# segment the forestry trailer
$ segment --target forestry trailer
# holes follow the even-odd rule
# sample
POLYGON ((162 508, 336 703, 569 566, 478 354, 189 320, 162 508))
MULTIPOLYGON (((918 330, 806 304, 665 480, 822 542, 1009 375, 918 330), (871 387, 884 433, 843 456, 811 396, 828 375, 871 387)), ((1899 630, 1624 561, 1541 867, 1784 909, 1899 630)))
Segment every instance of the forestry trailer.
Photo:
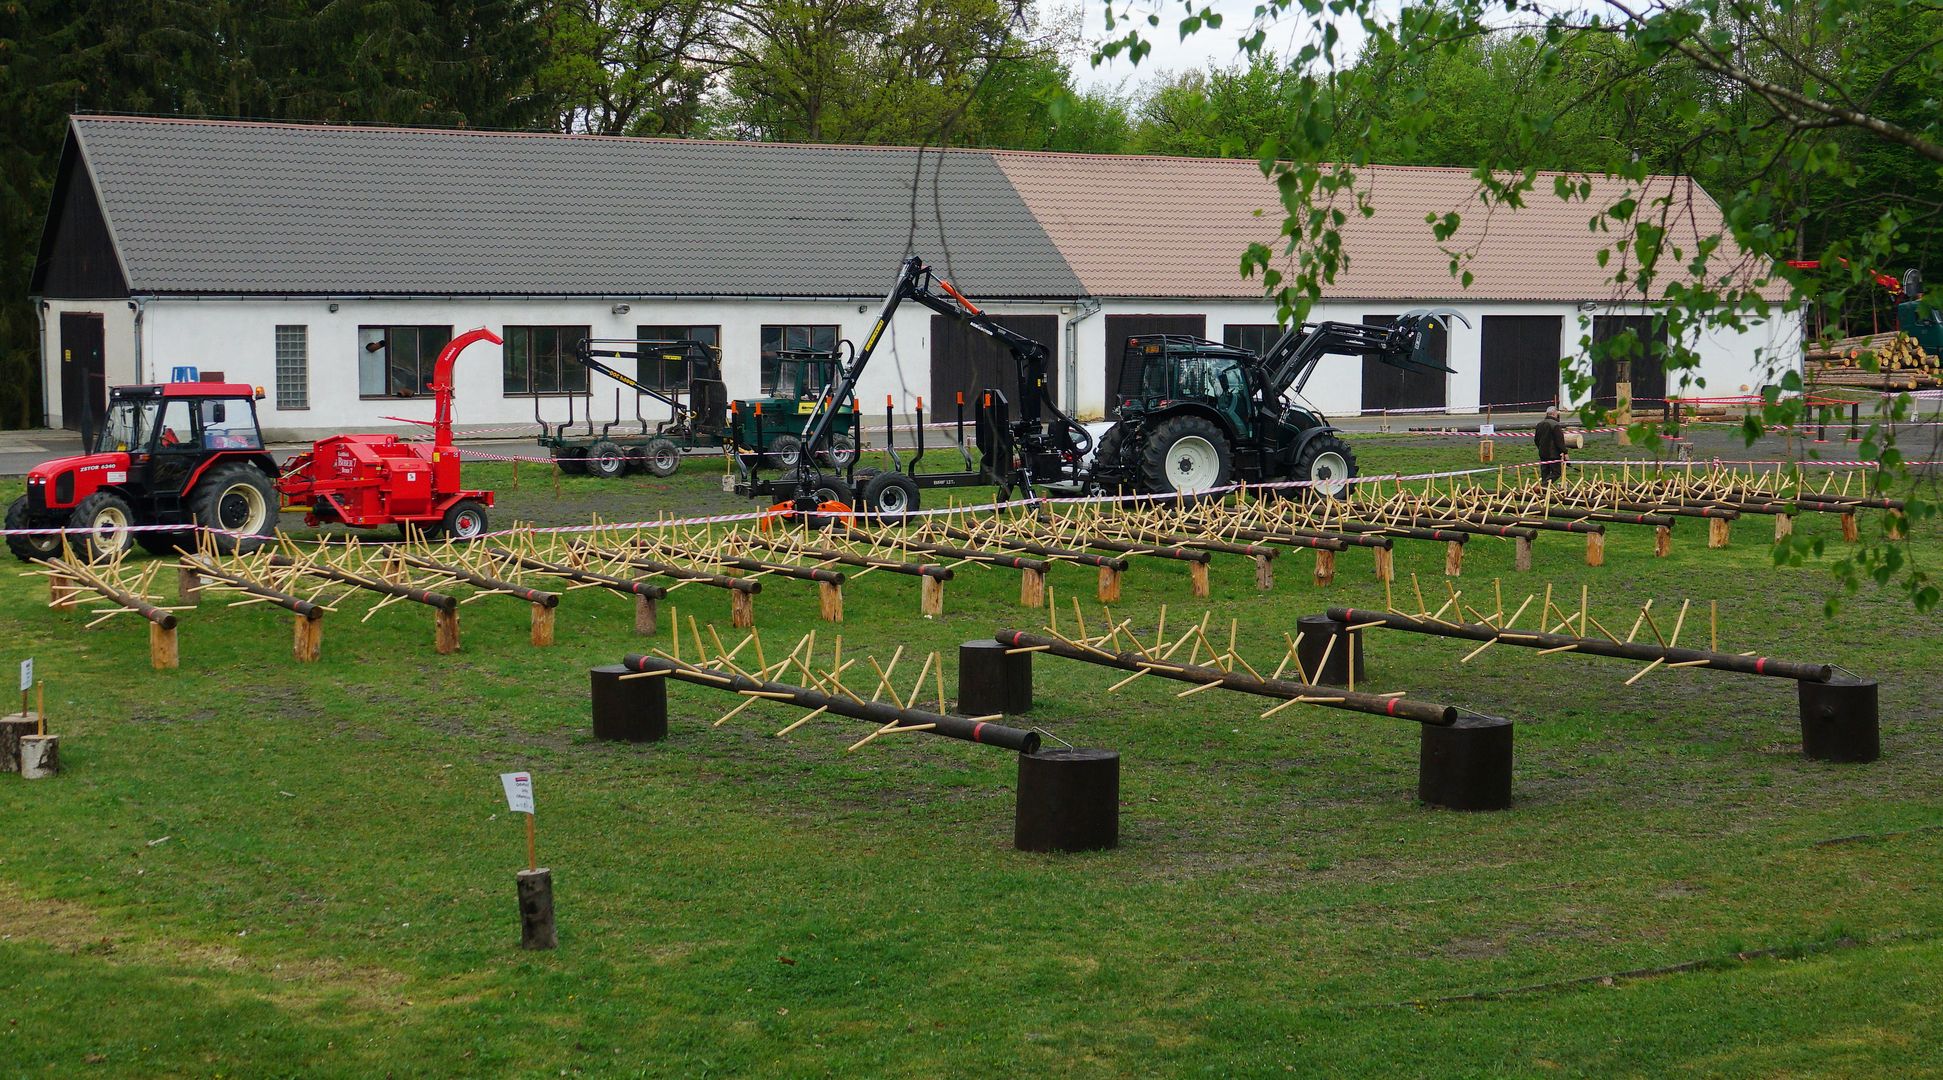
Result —
POLYGON ((906 258, 867 338, 812 407, 799 430, 804 452, 772 478, 761 477, 762 454, 738 453, 737 493, 778 498, 779 506, 807 513, 833 503, 891 517, 917 508, 919 489, 991 482, 1003 497, 1036 498, 1042 487, 1097 493, 1196 494, 1244 480, 1255 483, 1309 481, 1324 495, 1339 494, 1355 474, 1354 454, 1319 413, 1293 404, 1324 355, 1363 355, 1406 370, 1451 371, 1427 357, 1428 332, 1449 309, 1412 309, 1387 326, 1325 322, 1292 327, 1264 355, 1198 338, 1164 335, 1129 338, 1116 399, 1120 415, 1096 447, 1085 427, 1051 403, 1046 393, 1050 349, 1000 324, 913 255, 906 258), (1010 350, 1017 369, 1017 419, 1010 415, 1012 401, 998 388, 984 390, 975 404, 976 462, 964 448, 965 469, 936 474, 918 471, 920 453, 906 460, 893 452, 890 470, 826 467, 831 425, 852 394, 890 319, 906 299, 962 322, 1010 350))

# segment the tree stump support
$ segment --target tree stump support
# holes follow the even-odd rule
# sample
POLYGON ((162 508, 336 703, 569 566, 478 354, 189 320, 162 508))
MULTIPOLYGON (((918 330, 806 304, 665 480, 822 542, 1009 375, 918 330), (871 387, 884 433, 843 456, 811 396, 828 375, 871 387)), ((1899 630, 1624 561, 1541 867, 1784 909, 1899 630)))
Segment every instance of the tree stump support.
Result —
POLYGON ((1253 555, 1256 587, 1261 591, 1271 591, 1274 586, 1274 570, 1273 555, 1272 551, 1269 553, 1253 555))
POLYGON ((1465 715, 1449 726, 1425 725, 1421 726, 1418 797, 1423 803, 1455 810, 1474 811, 1506 809, 1511 803, 1513 752, 1513 726, 1510 721, 1492 717, 1465 715))
POLYGON ((753 627, 755 622, 754 593, 737 590, 730 593, 731 603, 731 626, 740 629, 748 629, 753 627))
POLYGON ((1045 606, 1045 576, 1043 571, 1029 567, 1021 570, 1021 578, 1019 604, 1034 609, 1045 606))
POLYGON ((19 746, 20 774, 24 779, 44 779, 53 777, 59 773, 58 748, 58 735, 22 735, 19 746))
POLYGON ((819 607, 820 617, 826 622, 840 623, 844 620, 843 597, 843 584, 829 581, 818 581, 819 607))
POLYGON ((1387 582, 1394 580, 1394 564, 1393 549, 1379 547, 1373 549, 1375 577, 1380 581, 1387 582))
POLYGON ((1655 526, 1654 553, 1655 557, 1662 558, 1668 557, 1671 552, 1671 527, 1664 525, 1655 526))
POLYGON ((1530 571, 1532 564, 1532 538, 1520 536, 1514 538, 1514 570, 1521 572, 1530 571))
POLYGON ((176 626, 171 625, 166 627, 159 623, 149 622, 149 629, 151 664, 154 670, 172 670, 179 668, 179 652, 176 626))
POLYGON ((657 629, 657 613, 658 597, 638 592, 635 596, 635 629, 638 634, 651 636, 655 634, 657 629))
POLYGON ((1793 515, 1786 513, 1779 513, 1774 516, 1774 540, 1778 542, 1790 536, 1793 531, 1793 515))
POLYGON ((1097 599, 1102 603, 1118 603, 1121 598, 1121 571, 1111 566, 1102 564, 1098 569, 1097 599))
POLYGON ((1204 562, 1189 563, 1191 591, 1192 596, 1204 598, 1210 596, 1209 564, 1204 562))
POLYGON ((1587 532, 1586 537, 1585 564, 1589 566, 1596 567, 1603 566, 1605 559, 1604 555, 1605 537, 1602 532, 1587 532))
POLYGON ((1317 587, 1327 587, 1333 583, 1335 576, 1336 551, 1322 548, 1316 548, 1315 553, 1314 577, 1317 587))
POLYGON ((294 614, 293 619, 293 658, 299 662, 315 662, 320 658, 321 652, 322 620, 321 615, 315 617, 308 617, 303 614, 294 614))
POLYGON ((1465 545, 1461 542, 1453 540, 1447 541, 1445 565, 1445 575, 1452 577, 1460 576, 1465 545))
POLYGON ((29 713, 16 713, 0 718, 0 773, 11 772, 17 773, 20 769, 20 741, 22 737, 34 735, 38 730, 39 720, 29 713))
POLYGON ((962 643, 958 649, 957 712, 967 716, 1016 715, 1030 711, 1033 703, 1032 653, 1013 652, 995 639, 980 639, 962 643))
POLYGON ((456 607, 452 609, 435 608, 435 651, 442 656, 458 652, 460 648, 460 627, 458 613, 456 607))
POLYGON ((1851 511, 1840 515, 1842 537, 1845 543, 1857 543, 1859 539, 1859 532, 1857 515, 1851 511))
POLYGON ((944 614, 944 579, 929 575, 921 575, 920 580, 920 606, 921 614, 927 616, 940 616, 944 614))
POLYGON ((1015 812, 1015 848, 1024 852, 1073 852, 1111 849, 1118 845, 1120 755, 1115 751, 1075 748, 1062 748, 1020 754, 1015 812))
POLYGON ((1709 523, 1709 536, 1708 545, 1710 549, 1719 549, 1729 547, 1731 528, 1731 522, 1728 518, 1714 517, 1707 519, 1709 523))
POLYGON ((177 575, 179 603, 184 606, 199 606, 203 584, 203 576, 190 566, 179 566, 177 575))
POLYGON ((549 867, 519 871, 517 875, 517 890, 521 927, 521 948, 531 950, 546 950, 558 947, 551 875, 549 867))

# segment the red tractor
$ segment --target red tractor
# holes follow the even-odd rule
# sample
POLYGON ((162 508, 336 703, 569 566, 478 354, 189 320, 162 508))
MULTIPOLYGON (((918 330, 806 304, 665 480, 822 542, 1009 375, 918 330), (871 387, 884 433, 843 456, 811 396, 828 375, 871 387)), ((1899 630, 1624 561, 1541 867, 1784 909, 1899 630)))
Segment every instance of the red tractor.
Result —
POLYGON ((452 445, 452 368, 461 351, 477 341, 502 342, 499 336, 482 327, 458 336, 448 343, 437 358, 431 387, 435 402, 433 443, 400 441, 395 435, 351 434, 333 436, 316 442, 311 450, 290 460, 276 486, 286 507, 305 509, 307 525, 338 523, 364 528, 394 524, 423 535, 471 539, 487 530, 486 509, 495 501, 491 491, 461 489, 461 460, 452 445))
MULTIPOLYGON (((83 454, 42 463, 28 473, 26 494, 9 505, 5 518, 6 529, 70 529, 64 538, 78 556, 92 560, 118 555, 135 543, 157 554, 192 545, 196 528, 208 529, 219 552, 254 551, 274 528, 277 508, 274 459, 265 451, 254 405, 263 392, 246 384, 187 382, 111 388, 108 414, 83 454), (130 526, 177 526, 181 528, 134 529, 130 526)), ((61 555, 64 536, 51 533, 7 536, 8 548, 22 561, 61 555)))

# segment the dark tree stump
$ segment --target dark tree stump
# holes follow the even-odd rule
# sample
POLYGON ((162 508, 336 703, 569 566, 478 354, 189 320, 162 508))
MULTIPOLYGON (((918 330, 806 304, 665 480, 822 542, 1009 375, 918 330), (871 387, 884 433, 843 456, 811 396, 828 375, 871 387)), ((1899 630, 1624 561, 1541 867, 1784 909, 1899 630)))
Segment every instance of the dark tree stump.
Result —
POLYGON ((666 677, 624 678, 630 671, 622 665, 605 665, 590 669, 592 725, 596 739, 635 742, 653 742, 665 738, 668 729, 666 677))
POLYGON ((1110 849, 1118 846, 1120 754, 1115 751, 1075 748, 1046 750, 1019 755, 1018 789, 1015 813, 1015 849, 1023 851, 1056 851, 1069 852, 1110 849))
POLYGON ((1851 679, 1838 682, 1816 683, 1802 680, 1798 685, 1803 754, 1810 759, 1851 763, 1873 762, 1880 757, 1878 690, 1876 681, 1851 679))
POLYGON ((1511 805, 1513 753, 1513 724, 1496 717, 1462 716, 1450 726, 1426 725, 1421 726, 1418 798, 1427 804, 1458 810, 1500 810, 1511 805))
POLYGON ((963 642, 960 647, 957 692, 958 713, 969 716, 1014 715, 1030 712, 1033 700, 1032 653, 1008 653, 1007 647, 992 638, 963 642))

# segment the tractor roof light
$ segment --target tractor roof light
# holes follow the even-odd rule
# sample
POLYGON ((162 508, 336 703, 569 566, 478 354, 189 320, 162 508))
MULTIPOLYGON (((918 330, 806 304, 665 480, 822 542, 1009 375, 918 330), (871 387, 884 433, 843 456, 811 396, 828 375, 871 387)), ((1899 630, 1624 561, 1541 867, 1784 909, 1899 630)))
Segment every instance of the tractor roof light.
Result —
POLYGON ((254 396, 256 400, 263 400, 266 396, 265 388, 261 386, 256 386, 254 389, 254 396))

